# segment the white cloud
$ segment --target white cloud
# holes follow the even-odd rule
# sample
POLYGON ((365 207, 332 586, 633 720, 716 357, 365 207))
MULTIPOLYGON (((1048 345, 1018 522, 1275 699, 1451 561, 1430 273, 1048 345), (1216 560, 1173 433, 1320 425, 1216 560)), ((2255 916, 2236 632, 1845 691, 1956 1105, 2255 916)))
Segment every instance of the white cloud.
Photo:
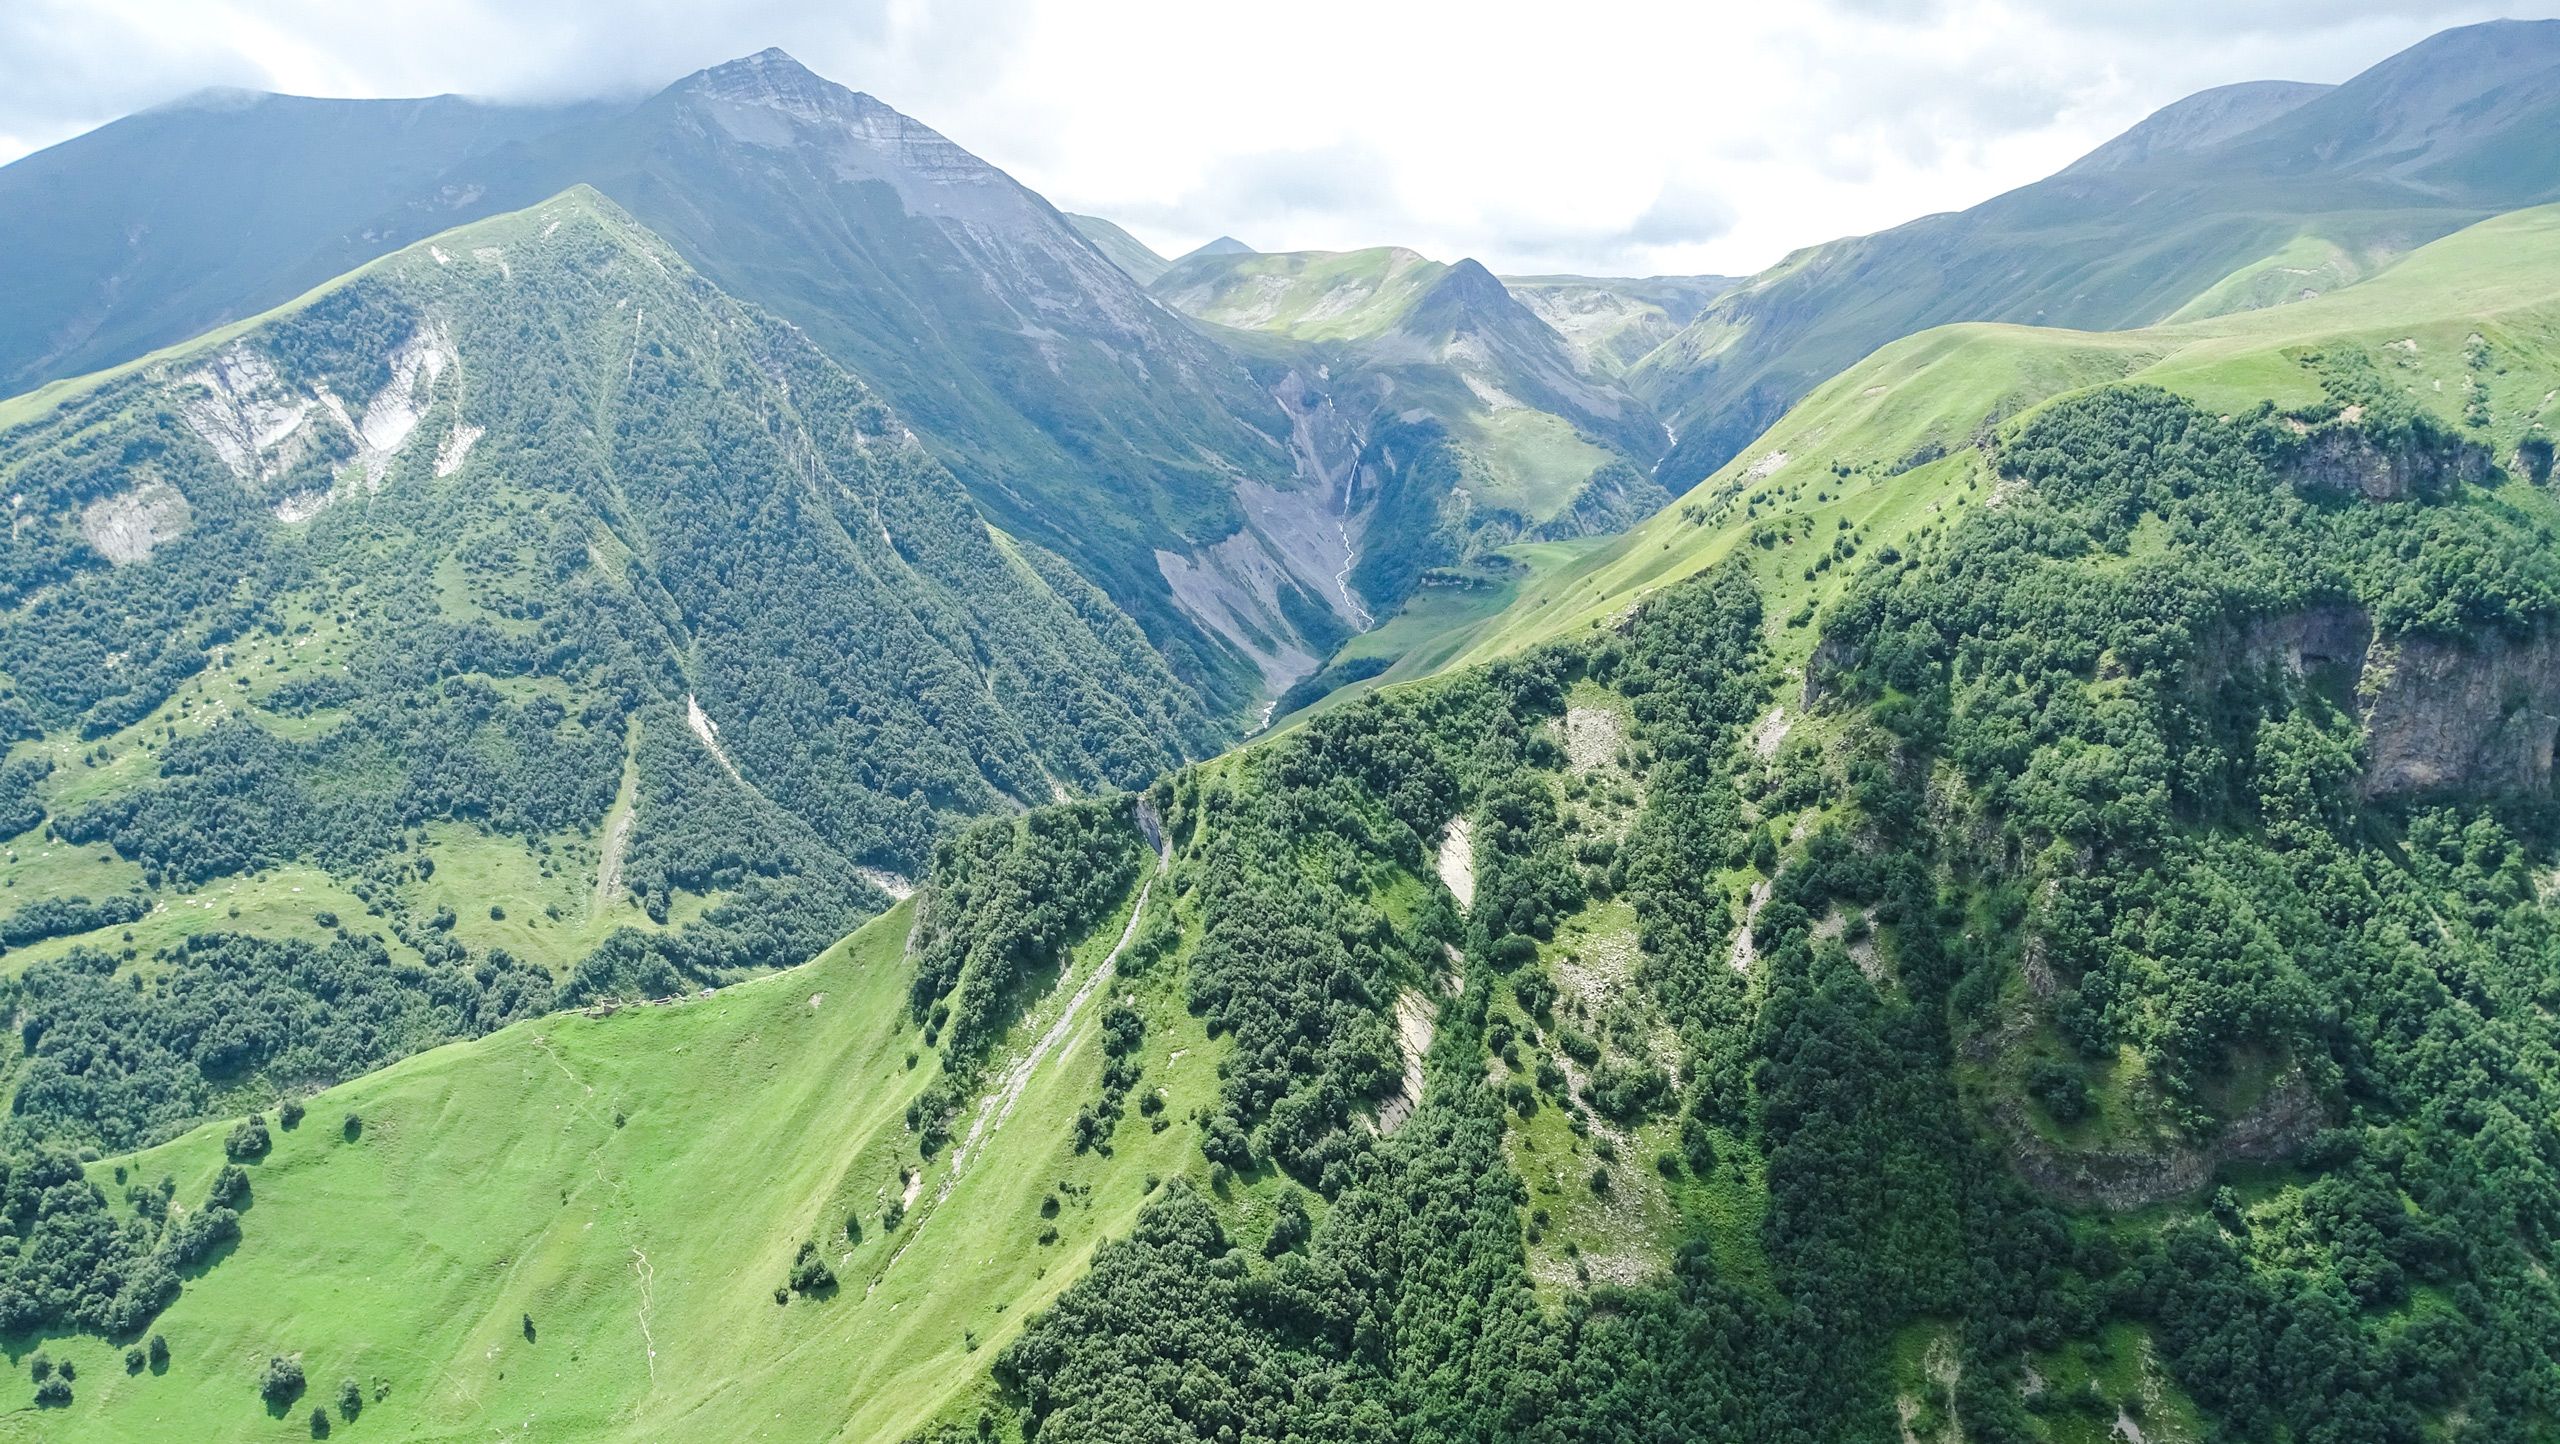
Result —
MULTIPOLYGON (((1110 215, 1169 253, 1229 231, 1264 249, 1403 243, 1445 258, 1474 254, 1499 269, 1749 272, 1797 246, 1970 204, 2054 170, 2159 105, 2206 86, 2262 77, 2337 81, 2438 29, 2495 15, 2487 6, 2388 0, 1810 0, 1806 3, 1297 0, 1285 7, 1204 6, 1167 0, 476 0, 361 6, 328 0, 9 0, 0 7, 0 156, 13 155, 207 83, 344 95, 462 93, 543 98, 649 89, 704 65, 779 43, 822 73, 880 96, 1011 171, 1065 208, 1110 215)), ((2503 13, 2560 15, 2560 0, 2503 13)))

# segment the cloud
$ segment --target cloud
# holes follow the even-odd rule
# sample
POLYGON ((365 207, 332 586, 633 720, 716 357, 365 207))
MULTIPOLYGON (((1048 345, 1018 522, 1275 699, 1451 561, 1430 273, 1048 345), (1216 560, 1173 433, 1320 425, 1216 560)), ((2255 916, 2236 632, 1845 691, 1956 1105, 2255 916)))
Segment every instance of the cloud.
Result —
MULTIPOLYGON (((1111 216, 1170 253, 1228 231, 1269 249, 1404 244, 1447 259, 1470 254, 1501 270, 1750 271, 1799 246, 1964 206, 2054 171, 2159 106, 2209 86, 2262 77, 2338 81, 2439 29, 2500 13, 2468 0, 1687 0, 1584 0, 1571 8, 1508 0, 1297 0, 1284 10, 1151 0, 448 0, 433 7, 320 0, 9 0, 0 7, 0 159, 210 83, 369 97, 451 91, 523 99, 644 92, 706 65, 779 43, 815 69, 913 114, 1071 209, 1111 216)), ((2528 0, 2514 15, 2560 15, 2560 0, 2528 0)))

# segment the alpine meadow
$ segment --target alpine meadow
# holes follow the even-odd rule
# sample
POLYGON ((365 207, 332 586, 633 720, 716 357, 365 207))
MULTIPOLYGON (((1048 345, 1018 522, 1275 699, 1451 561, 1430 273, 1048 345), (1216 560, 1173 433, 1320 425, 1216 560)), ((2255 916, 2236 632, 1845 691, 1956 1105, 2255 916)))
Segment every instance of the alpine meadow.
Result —
POLYGON ((2336 85, 2252 81, 2178 100, 2058 173, 1973 207, 1798 250, 1758 274, 1622 277, 1431 258, 1417 246, 1159 249, 1169 209, 1073 215, 927 126, 770 48, 635 95, 562 77, 539 102, 194 93, 0 164, 0 995, 0 1349, 23 1374, 0 1439, 1184 1444, 2560 1444, 2560 19, 2446 29, 2336 85))

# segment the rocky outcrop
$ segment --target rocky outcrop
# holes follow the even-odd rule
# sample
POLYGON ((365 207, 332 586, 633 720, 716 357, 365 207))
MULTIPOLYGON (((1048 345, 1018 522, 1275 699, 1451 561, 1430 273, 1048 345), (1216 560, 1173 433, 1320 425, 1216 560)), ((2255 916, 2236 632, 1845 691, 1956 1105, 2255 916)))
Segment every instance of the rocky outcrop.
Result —
POLYGON ((2293 464, 2296 484, 2359 494, 2370 500, 2400 500, 2416 492, 2429 492, 2455 482, 2478 482, 2490 471, 2490 453, 2480 445, 2451 438, 2417 438, 2401 444, 2387 444, 2351 423, 2308 430, 2293 464))
POLYGON ((2366 796, 2416 795, 2459 791, 2548 795, 2552 786, 2555 741, 2560 741, 2560 636, 2546 625, 2522 640, 2494 633, 2459 644, 2412 638, 2371 649, 2357 690, 2369 751, 2362 789, 2366 796))
POLYGON ((2259 620, 2203 648, 2194 673, 2207 690, 2238 671, 2274 668, 2298 678, 2328 669, 2348 688, 2364 732, 2366 763, 2358 792, 2367 799, 2460 793, 2548 795, 2553 787, 2555 746, 2560 746, 2560 632, 2546 625, 2521 638, 2494 631, 2456 642, 2425 638, 2377 640, 2369 617, 2359 608, 2331 605, 2259 620))
POLYGON ((2308 1144, 2325 1122, 2319 1102, 2299 1073, 2288 1073, 2253 1107, 2231 1121, 2212 1144, 2077 1150, 2047 1141, 2032 1130, 2019 1103, 2009 1099, 1989 1110, 1991 1121, 2008 1140, 2010 1157, 2020 1177, 2044 1196, 2062 1204, 2120 1212, 2191 1194, 2203 1188, 2220 1164, 2227 1161, 2270 1161, 2287 1157, 2308 1144))
POLYGON ((138 487, 94 502, 83 513, 81 527, 84 538, 113 564, 123 565, 147 560, 156 547, 185 533, 192 515, 185 495, 164 481, 152 480, 138 487))

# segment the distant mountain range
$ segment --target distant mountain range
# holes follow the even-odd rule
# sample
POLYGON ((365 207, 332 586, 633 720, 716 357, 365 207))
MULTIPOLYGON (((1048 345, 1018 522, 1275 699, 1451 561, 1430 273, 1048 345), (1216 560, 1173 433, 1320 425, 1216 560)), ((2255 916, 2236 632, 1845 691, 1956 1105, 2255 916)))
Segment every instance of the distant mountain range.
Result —
POLYGON ((1660 478, 1675 490, 1717 470, 1823 380, 1884 343, 1941 323, 1984 319, 2108 331, 2298 300, 2353 282, 2423 244, 2493 214, 2560 198, 2560 21, 2500 22, 2445 31, 2336 87, 2270 82, 2212 89, 2167 107, 2054 176, 1966 210, 1804 249, 1731 291, 1629 371, 1627 384, 1679 434, 1660 478))
POLYGON ((2056 175, 1968 210, 1806 249, 1755 277, 1509 277, 1400 250, 1263 253, 1230 236, 1168 260, 1107 219, 1068 215, 923 125, 770 51, 696 74, 641 103, 498 107, 454 98, 368 103, 206 92, 0 169, 0 387, 26 388, 131 358, 261 310, 424 235, 590 183, 670 243, 713 284, 782 318, 888 398, 998 527, 1061 555, 1133 618, 1210 715, 1236 722, 1313 670, 1348 636, 1390 614, 1434 572, 1473 565, 1513 542, 1618 530, 1733 456, 1819 382, 1885 341, 1967 318, 2109 330, 2280 303, 2338 288, 2477 218, 2560 194, 2560 22, 2503 22, 2442 33, 2339 87, 2268 81, 2211 90, 2169 106, 2056 175))

